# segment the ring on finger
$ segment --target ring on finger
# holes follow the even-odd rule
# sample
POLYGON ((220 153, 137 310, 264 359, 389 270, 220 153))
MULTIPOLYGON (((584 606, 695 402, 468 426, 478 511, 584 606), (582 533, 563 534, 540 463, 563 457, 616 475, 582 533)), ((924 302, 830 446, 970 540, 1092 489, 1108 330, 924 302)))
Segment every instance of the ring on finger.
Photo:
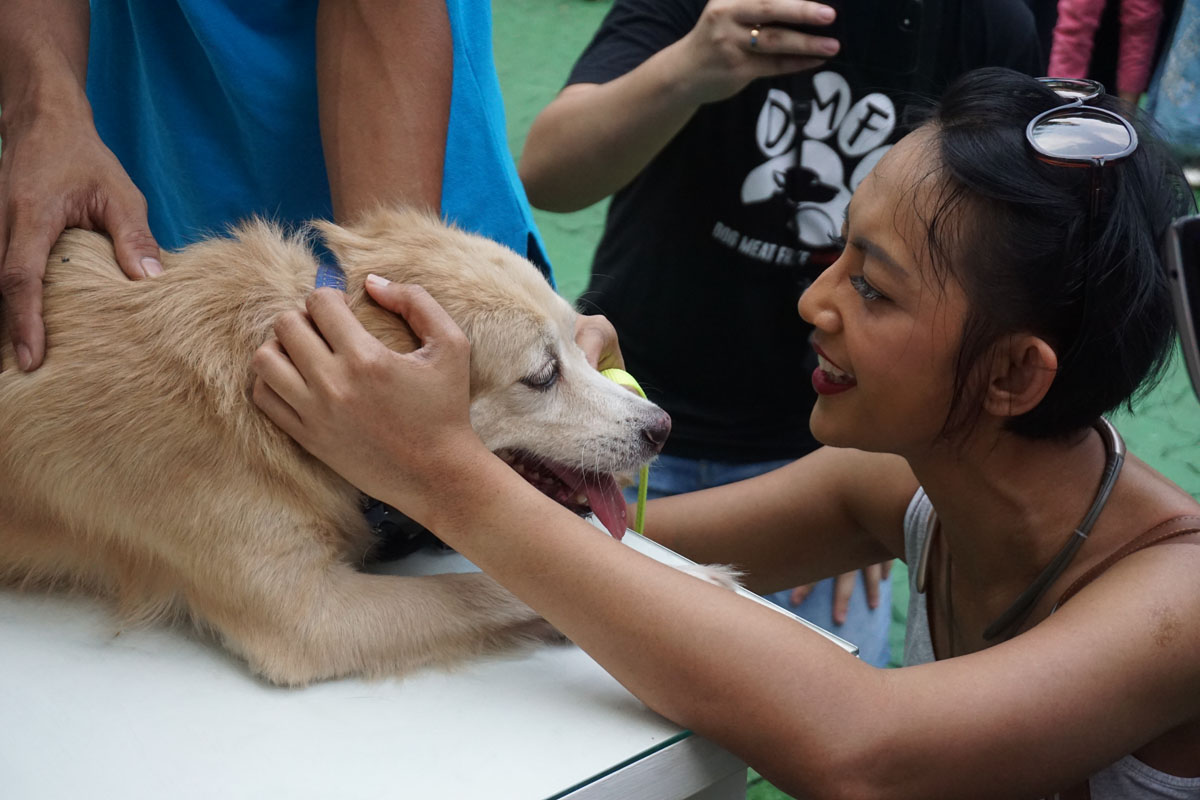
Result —
POLYGON ((750 30, 749 48, 755 51, 758 47, 759 37, 761 34, 761 30, 760 26, 755 25, 750 30))

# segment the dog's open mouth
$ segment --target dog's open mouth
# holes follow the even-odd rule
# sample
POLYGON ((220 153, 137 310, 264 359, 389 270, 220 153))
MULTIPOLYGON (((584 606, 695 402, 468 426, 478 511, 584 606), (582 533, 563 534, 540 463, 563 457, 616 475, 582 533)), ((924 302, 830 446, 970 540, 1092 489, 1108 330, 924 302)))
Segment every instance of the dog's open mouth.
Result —
POLYGON ((537 457, 525 452, 502 449, 495 453, 537 489, 566 508, 581 514, 591 511, 615 539, 621 539, 626 531, 626 502, 613 476, 607 473, 586 472, 537 457))

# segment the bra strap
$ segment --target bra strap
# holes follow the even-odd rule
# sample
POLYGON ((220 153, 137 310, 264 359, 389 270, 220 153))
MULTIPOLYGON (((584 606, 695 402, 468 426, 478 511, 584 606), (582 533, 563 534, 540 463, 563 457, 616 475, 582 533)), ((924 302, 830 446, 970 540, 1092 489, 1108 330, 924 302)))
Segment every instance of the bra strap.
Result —
POLYGON ((1187 534, 1200 532, 1200 515, 1182 515, 1167 520, 1156 525, 1130 541, 1090 569, 1066 589, 1055 605, 1056 610, 1116 562, 1137 551, 1175 537, 1187 534))

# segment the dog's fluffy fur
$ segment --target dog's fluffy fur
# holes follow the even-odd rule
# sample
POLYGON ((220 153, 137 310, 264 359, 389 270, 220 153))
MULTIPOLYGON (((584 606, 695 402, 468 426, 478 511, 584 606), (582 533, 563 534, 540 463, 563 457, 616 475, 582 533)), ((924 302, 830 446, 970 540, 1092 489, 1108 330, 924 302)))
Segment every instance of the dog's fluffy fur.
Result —
MULTIPOLYGON (((372 544, 356 490, 299 448, 252 405, 250 360, 280 312, 302 306, 315 281, 316 262, 304 236, 286 236, 275 226, 258 220, 164 257, 164 276, 132 283, 119 273, 108 238, 81 230, 66 231, 51 254, 44 287, 48 353, 44 366, 29 375, 16 372, 10 343, 0 356, 9 368, 0 373, 0 577, 12 584, 78 586, 112 597, 126 620, 190 617, 272 682, 294 685, 337 676, 394 674, 555 635, 531 610, 482 573, 406 578, 363 573, 359 568, 372 544)), ((415 341, 401 320, 371 304, 361 287, 368 272, 424 286, 444 305, 472 342, 472 421, 488 448, 524 453, 596 473, 634 470, 657 452, 665 416, 660 409, 598 376, 573 343, 574 313, 528 262, 493 242, 446 227, 423 212, 380 210, 348 229, 322 222, 316 226, 345 271, 350 307, 369 330, 394 349, 412 350, 415 341), (532 387, 549 369, 559 373, 552 392, 532 387)))

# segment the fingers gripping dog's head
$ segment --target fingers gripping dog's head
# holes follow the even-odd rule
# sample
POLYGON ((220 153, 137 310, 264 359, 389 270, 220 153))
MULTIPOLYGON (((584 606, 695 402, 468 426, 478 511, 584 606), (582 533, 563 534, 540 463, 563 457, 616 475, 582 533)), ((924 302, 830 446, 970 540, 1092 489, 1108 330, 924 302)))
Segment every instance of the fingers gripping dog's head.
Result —
POLYGON ((598 374, 574 341, 576 313, 550 286, 530 262, 490 240, 451 228, 429 215, 412 211, 379 210, 346 229, 325 222, 317 225, 346 273, 351 302, 369 330, 395 349, 412 350, 416 342, 399 319, 371 305, 361 287, 372 271, 391 280, 421 285, 442 304, 471 341, 471 420, 484 443, 542 491, 577 512, 591 509, 616 537, 625 531, 625 504, 612 474, 634 472, 660 452, 671 425, 666 412, 598 374))

